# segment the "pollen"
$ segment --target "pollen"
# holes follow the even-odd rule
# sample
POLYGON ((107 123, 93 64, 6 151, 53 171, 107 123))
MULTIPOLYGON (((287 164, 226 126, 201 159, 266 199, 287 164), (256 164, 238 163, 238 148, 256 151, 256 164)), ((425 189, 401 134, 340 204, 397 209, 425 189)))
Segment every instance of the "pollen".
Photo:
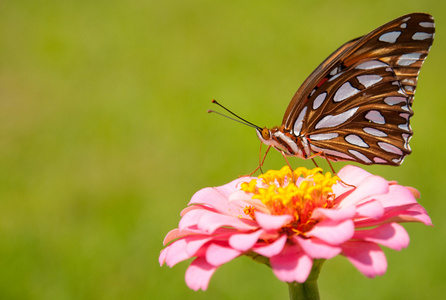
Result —
POLYGON ((254 220, 255 220, 254 210, 255 212, 255 210, 253 206, 249 205, 247 206, 243 209, 243 210, 245 214, 249 216, 254 220))
MULTIPOLYGON (((286 229, 292 234, 301 234, 312 228, 316 221, 311 219, 311 215, 314 209, 319 208, 333 208, 335 196, 333 192, 332 186, 338 182, 339 178, 328 172, 324 174, 321 168, 306 169, 302 167, 292 171, 287 165, 280 170, 271 170, 250 181, 241 185, 241 189, 246 192, 253 194, 252 198, 260 200, 269 210, 271 214, 276 215, 288 214, 294 217, 292 222, 288 224, 286 229)), ((244 210, 245 214, 253 217, 255 208, 246 206, 244 210)))

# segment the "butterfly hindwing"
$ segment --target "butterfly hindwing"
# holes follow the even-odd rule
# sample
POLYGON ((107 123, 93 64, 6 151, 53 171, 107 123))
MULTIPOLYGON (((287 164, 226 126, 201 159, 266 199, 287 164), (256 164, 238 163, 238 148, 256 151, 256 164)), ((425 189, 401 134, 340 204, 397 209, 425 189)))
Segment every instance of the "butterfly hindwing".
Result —
POLYGON ((307 116, 306 121, 302 126, 301 132, 307 132, 306 138, 310 144, 310 149, 315 153, 323 152, 325 156, 333 160, 347 160, 356 161, 366 164, 380 163, 385 164, 399 164, 404 156, 410 153, 408 141, 412 133, 408 123, 412 113, 409 107, 408 97, 402 89, 392 68, 379 61, 370 61, 351 66, 341 73, 335 82, 327 81, 314 93, 314 101, 308 101, 307 116))

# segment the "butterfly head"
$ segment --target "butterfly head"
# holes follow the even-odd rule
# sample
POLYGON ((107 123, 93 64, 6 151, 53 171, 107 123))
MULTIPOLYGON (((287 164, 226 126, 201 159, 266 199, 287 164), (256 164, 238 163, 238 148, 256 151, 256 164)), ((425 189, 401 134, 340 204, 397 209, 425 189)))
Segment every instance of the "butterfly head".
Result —
POLYGON ((280 152, 288 156, 298 156, 304 158, 306 158, 302 150, 303 149, 302 144, 298 138, 291 134, 287 131, 283 127, 274 127, 271 129, 265 128, 267 127, 262 128, 258 127, 256 130, 257 135, 261 142, 269 146, 273 147, 280 152))
POLYGON ((256 128, 257 133, 259 138, 262 142, 266 144, 271 138, 271 130, 265 127, 263 128, 256 128))
POLYGON ((272 137, 272 130, 277 129, 275 128, 274 128, 271 130, 265 127, 263 128, 257 127, 256 130, 257 135, 260 141, 266 145, 275 147, 275 142, 272 137))

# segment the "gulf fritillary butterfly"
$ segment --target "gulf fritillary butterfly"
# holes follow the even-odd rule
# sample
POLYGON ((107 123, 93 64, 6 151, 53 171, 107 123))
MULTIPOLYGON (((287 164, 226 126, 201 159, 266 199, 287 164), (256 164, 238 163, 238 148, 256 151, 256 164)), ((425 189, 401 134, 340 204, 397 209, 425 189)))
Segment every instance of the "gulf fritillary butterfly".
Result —
POLYGON ((268 146, 272 146, 287 156, 296 156, 306 159, 318 155, 334 161, 345 160, 368 164, 400 165, 410 152, 409 141, 413 133, 409 123, 410 119, 413 114, 411 107, 417 83, 418 74, 433 42, 435 27, 432 15, 421 13, 413 13, 398 18, 374 30, 368 34, 345 43, 318 66, 297 91, 289 104, 280 127, 269 129, 255 126, 259 139, 268 146))

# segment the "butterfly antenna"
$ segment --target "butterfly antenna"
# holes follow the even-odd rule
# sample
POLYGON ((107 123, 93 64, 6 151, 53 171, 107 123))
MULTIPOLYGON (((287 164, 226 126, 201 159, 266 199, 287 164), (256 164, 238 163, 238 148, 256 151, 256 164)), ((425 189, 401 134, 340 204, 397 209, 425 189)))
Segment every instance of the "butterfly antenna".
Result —
POLYGON ((229 119, 240 123, 244 125, 246 125, 250 127, 257 128, 256 126, 248 123, 246 123, 242 121, 231 117, 216 111, 212 110, 207 110, 208 113, 213 113, 217 114, 221 116, 229 119))
POLYGON ((216 113, 227 118, 238 122, 254 128, 260 129, 262 128, 250 122, 234 113, 218 102, 214 99, 213 98, 212 103, 216 104, 225 110, 232 115, 236 117, 236 119, 223 114, 213 110, 209 110, 206 112, 211 113, 216 113))

